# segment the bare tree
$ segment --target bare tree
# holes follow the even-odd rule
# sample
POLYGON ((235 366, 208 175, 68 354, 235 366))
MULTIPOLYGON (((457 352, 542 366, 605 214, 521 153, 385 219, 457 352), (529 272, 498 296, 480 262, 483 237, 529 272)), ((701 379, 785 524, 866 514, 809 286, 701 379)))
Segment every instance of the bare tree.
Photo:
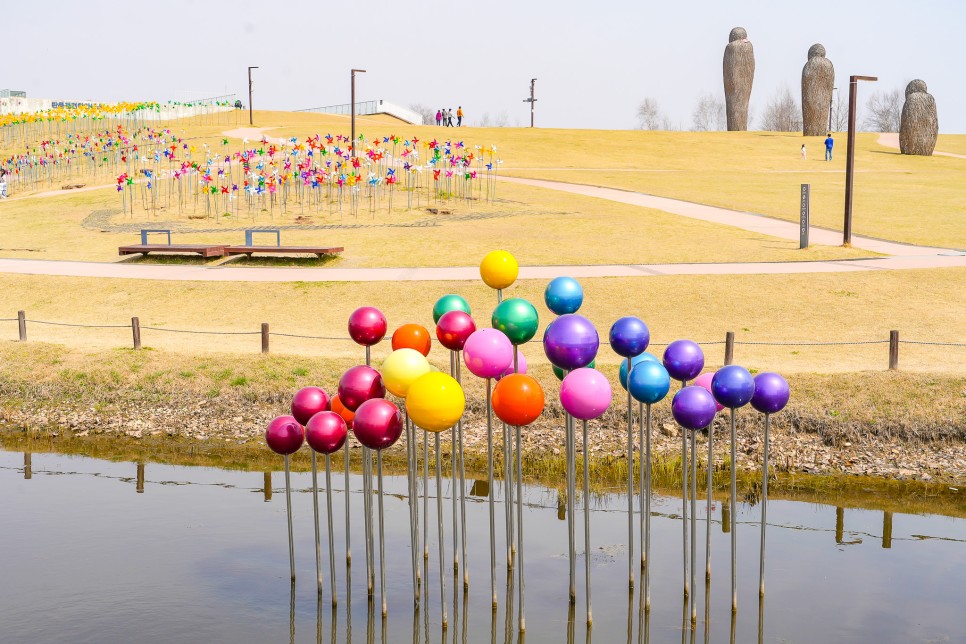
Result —
POLYGON ((900 132, 901 116, 904 100, 904 94, 898 87, 888 92, 875 92, 869 98, 866 104, 867 113, 862 122, 863 128, 870 131, 883 132, 900 132))
POLYGON ((668 118, 661 111, 656 100, 647 96, 639 105, 637 109, 637 117, 640 129, 649 130, 655 130, 670 129, 670 123, 668 118))
POLYGON ((492 125, 491 118, 489 112, 483 112, 477 127, 491 127, 492 125))
POLYGON ((495 116, 494 127, 508 127, 510 118, 507 110, 503 110, 495 116))
POLYGON ((831 130, 839 132, 847 131, 848 127, 848 101, 846 97, 842 95, 842 91, 837 91, 832 106, 831 130))
POLYGON ((413 103, 408 106, 410 110, 414 111, 422 117, 422 124, 425 125, 430 124, 435 122, 435 111, 423 104, 419 103, 413 103))
POLYGON ((713 94, 708 93, 701 96, 695 109, 692 116, 692 131, 720 131, 725 129, 727 125, 725 103, 720 99, 716 98, 713 94))
POLYGON ((789 88, 785 86, 776 91, 766 107, 762 118, 761 129, 768 131, 791 132, 801 130, 800 109, 789 88))

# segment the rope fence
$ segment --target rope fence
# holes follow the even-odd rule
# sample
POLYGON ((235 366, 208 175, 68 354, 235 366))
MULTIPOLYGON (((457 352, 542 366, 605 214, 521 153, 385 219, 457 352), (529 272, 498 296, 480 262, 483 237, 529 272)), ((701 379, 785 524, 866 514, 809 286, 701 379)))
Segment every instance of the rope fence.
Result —
MULTIPOLYGON (((328 341, 352 341, 350 337, 271 332, 269 323, 262 323, 259 331, 218 331, 191 329, 178 329, 150 326, 141 326, 138 317, 131 317, 131 324, 84 324, 32 319, 27 319, 25 311, 18 311, 17 318, 0 318, 0 322, 18 322, 19 342, 27 342, 27 323, 31 324, 75 328, 104 329, 116 329, 129 328, 132 332, 133 349, 142 349, 141 336, 141 329, 157 332, 202 335, 239 336, 250 336, 257 335, 261 337, 261 353, 270 353, 270 337, 328 341)), ((899 344, 927 346, 966 348, 966 342, 950 342, 915 340, 900 340, 898 330, 891 330, 888 339, 874 340, 828 341, 736 341, 734 332, 728 331, 724 340, 697 342, 700 346, 725 345, 724 365, 734 364, 734 346, 808 347, 872 345, 889 344, 888 361, 888 370, 898 370, 899 344)), ((650 347, 666 347, 669 343, 653 342, 650 347)))

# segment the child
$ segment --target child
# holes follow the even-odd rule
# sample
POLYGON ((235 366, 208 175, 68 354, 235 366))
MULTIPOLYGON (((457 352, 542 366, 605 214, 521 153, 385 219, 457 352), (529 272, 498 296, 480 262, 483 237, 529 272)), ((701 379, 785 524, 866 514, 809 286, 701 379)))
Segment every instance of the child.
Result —
POLYGON ((4 199, 7 198, 7 188, 6 177, 7 173, 6 170, 0 170, 0 198, 4 199))
POLYGON ((802 160, 806 160, 806 147, 804 143, 801 148, 801 158, 802 160))

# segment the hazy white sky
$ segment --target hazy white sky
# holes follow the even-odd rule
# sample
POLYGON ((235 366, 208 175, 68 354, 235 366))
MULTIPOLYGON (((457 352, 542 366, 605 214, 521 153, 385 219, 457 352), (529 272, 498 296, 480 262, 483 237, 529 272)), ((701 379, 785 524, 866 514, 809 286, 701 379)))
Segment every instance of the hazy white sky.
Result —
POLYGON ((643 97, 654 97, 676 126, 688 129, 698 96, 706 92, 722 95, 721 63, 730 28, 743 25, 754 45, 757 68, 752 97, 752 112, 759 115, 775 91, 785 84, 797 95, 808 46, 821 41, 835 66, 838 86, 845 97, 850 74, 879 76, 879 83, 860 85, 860 106, 872 91, 902 88, 913 78, 925 79, 938 104, 940 131, 966 133, 966 0, 816 0, 796 2, 769 0, 586 1, 504 0, 481 1, 293 0, 274 2, 242 0, 166 0, 156 1, 50 0, 5 4, 1 15, 4 62, 0 67, 0 87, 27 90, 28 96, 101 100, 181 100, 234 92, 247 103, 246 65, 256 65, 255 107, 294 109, 349 102, 349 68, 368 69, 356 82, 359 100, 380 98, 404 105, 420 102, 434 108, 462 105, 471 124, 487 112, 492 118, 505 111, 510 124, 529 124, 529 79, 536 78, 538 127, 634 128, 636 107, 643 97))

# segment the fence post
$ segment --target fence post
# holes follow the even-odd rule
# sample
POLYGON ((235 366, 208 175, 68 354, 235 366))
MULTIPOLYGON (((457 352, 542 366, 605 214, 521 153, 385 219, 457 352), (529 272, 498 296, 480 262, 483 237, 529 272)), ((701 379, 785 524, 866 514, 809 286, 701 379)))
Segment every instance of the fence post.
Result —
POLYGON ((898 330, 890 330, 889 351, 889 370, 898 370, 899 334, 898 330))
POLYGON ((26 326, 25 311, 21 310, 18 313, 19 341, 24 342, 27 340, 26 330, 26 326))
POLYGON ((261 352, 264 354, 269 353, 269 323, 261 323, 261 352))
POLYGON ((132 317, 131 319, 133 339, 133 346, 135 350, 141 350, 141 339, 139 321, 139 317, 132 317))
POLYGON ((726 332, 725 349, 724 365, 729 365, 733 364, 734 354, 734 333, 733 331, 726 332))

